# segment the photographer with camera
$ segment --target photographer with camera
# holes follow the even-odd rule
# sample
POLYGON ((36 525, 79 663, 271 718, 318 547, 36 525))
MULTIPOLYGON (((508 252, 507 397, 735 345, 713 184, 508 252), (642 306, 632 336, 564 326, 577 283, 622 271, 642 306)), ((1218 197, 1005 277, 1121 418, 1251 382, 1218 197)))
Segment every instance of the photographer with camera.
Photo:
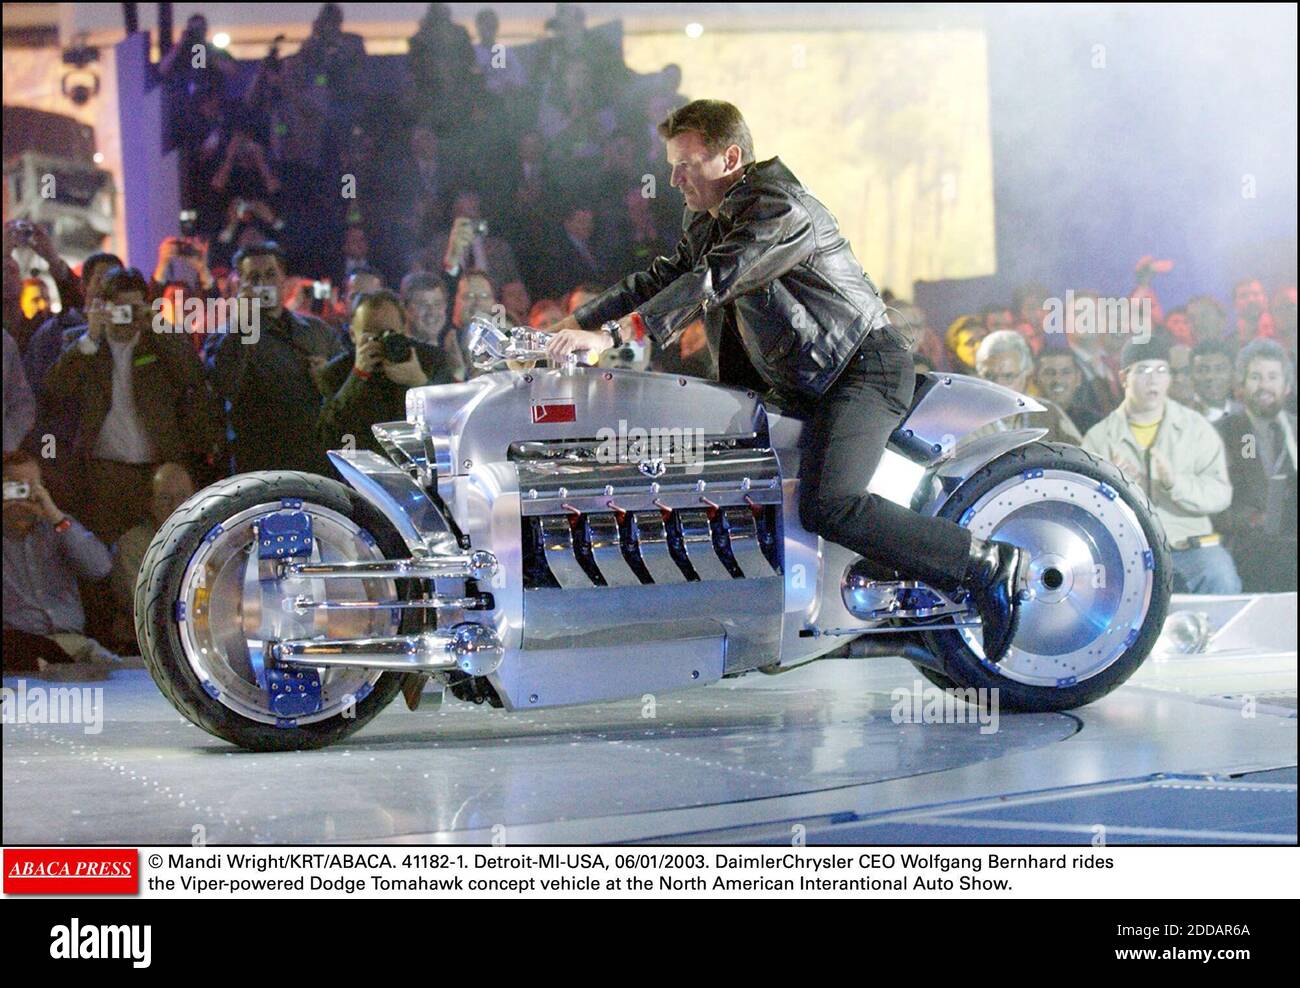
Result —
POLYGON ((263 201, 234 198, 225 206, 225 225, 217 234, 209 252, 210 261, 214 264, 234 267, 233 258, 241 248, 275 240, 284 233, 285 224, 270 205, 263 201))
POLYGON ((81 281, 59 254, 49 234, 44 227, 25 219, 15 219, 4 223, 2 251, 5 265, 4 327, 13 336, 20 349, 25 351, 29 340, 51 314, 42 310, 29 317, 24 315, 19 304, 23 277, 33 270, 32 259, 41 258, 59 293, 63 310, 80 309, 84 304, 81 281), (20 251, 20 257, 12 256, 20 251))
MULTIPOLYGON (((25 373, 37 399, 37 416, 27 448, 41 450, 47 458, 43 466, 45 482, 58 500, 73 502, 79 481, 78 467, 73 456, 62 456, 61 452, 74 450, 81 409, 67 402, 55 399, 45 388, 46 378, 61 354, 85 332, 88 316, 81 309, 65 309, 49 318, 31 338, 22 359, 25 373)), ((125 266, 119 257, 100 251, 83 260, 81 274, 87 310, 101 297, 104 278, 109 271, 125 266)))
POLYGON ((19 450, 3 455, 3 648, 5 672, 39 670, 45 662, 66 663, 75 661, 114 662, 118 659, 85 633, 85 615, 78 580, 96 582, 107 578, 112 562, 107 548, 88 530, 61 509, 43 485, 40 461, 27 451, 19 450))
POLYGON ((278 244, 267 242, 244 247, 236 254, 234 267, 239 279, 239 294, 253 309, 251 326, 232 326, 211 337, 208 355, 209 374, 218 394, 227 403, 235 472, 288 469, 329 475, 331 468, 314 434, 321 402, 315 376, 340 349, 335 332, 320 319, 286 309, 286 264, 278 244))
POLYGON ((60 312, 48 318, 31 338, 23 355, 24 365, 29 380, 37 387, 43 381, 46 374, 66 345, 74 341, 86 324, 87 318, 84 308, 93 302, 98 295, 105 274, 113 268, 125 266, 117 255, 105 252, 97 252, 86 258, 81 264, 82 307, 75 308, 64 306, 60 312))
POLYGON ((150 294, 161 308, 164 319, 187 335, 196 353, 201 354, 209 328, 206 320, 207 304, 194 307, 191 301, 196 299, 203 303, 219 297, 216 281, 208 265, 208 247, 203 239, 193 235, 193 223, 185 220, 195 214, 191 211, 182 211, 181 236, 165 237, 159 247, 158 258, 150 283, 150 294))
POLYGON ((201 365, 188 341, 172 333, 155 332, 147 282, 135 268, 115 268, 105 273, 101 295, 90 307, 86 331, 60 355, 45 379, 45 389, 51 400, 70 404, 79 410, 75 452, 84 467, 84 515, 88 527, 109 544, 140 519, 149 501, 152 470, 165 461, 199 462, 214 452, 220 439, 218 408, 203 378, 201 365))
POLYGON ((207 263, 207 246, 199 237, 182 235, 165 237, 159 247, 157 262, 152 276, 151 291, 157 297, 165 288, 172 285, 181 285, 189 295, 207 298, 214 286, 214 280, 207 263))
POLYGON ((347 309, 345 298, 329 279, 296 278, 296 291, 290 291, 291 299, 287 306, 295 313, 311 316, 321 320, 333 329, 340 340, 346 335, 347 309))
POLYGON ((519 281, 520 275, 513 250, 507 241, 490 235, 488 223, 482 215, 481 197, 474 190, 459 191, 454 199, 452 214, 455 218, 448 234, 435 239, 426 258, 426 267, 430 270, 441 270, 453 281, 468 269, 483 271, 498 285, 519 281))
POLYGON ((327 448, 361 448, 382 452, 370 428, 372 424, 405 420, 405 395, 409 388, 451 382, 452 376, 442 350, 412 336, 410 322, 400 297, 387 289, 364 294, 356 300, 350 327, 351 349, 330 362, 317 380, 326 398, 318 423, 318 435, 327 448))

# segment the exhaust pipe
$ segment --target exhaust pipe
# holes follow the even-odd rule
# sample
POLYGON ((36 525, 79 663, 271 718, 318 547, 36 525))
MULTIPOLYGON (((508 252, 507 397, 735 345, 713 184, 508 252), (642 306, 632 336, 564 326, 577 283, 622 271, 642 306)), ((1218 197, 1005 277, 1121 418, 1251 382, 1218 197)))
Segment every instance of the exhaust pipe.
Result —
POLYGON ((882 634, 878 635, 863 635, 849 643, 846 657, 857 658, 900 657, 938 672, 944 674, 942 660, 916 641, 913 636, 905 634, 896 635, 882 634))

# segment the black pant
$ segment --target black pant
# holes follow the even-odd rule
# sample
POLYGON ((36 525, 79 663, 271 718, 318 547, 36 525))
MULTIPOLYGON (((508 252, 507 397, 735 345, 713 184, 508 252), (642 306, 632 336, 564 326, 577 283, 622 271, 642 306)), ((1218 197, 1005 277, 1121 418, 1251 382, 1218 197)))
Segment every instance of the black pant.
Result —
POLYGON ((805 436, 800 473, 801 492, 800 515, 804 529, 858 553, 875 565, 898 571, 903 578, 922 580, 941 590, 953 591, 964 577, 971 540, 970 532, 949 520, 927 517, 866 491, 891 435, 909 408, 916 383, 911 354, 897 339, 879 330, 870 335, 829 390, 818 400, 805 436))

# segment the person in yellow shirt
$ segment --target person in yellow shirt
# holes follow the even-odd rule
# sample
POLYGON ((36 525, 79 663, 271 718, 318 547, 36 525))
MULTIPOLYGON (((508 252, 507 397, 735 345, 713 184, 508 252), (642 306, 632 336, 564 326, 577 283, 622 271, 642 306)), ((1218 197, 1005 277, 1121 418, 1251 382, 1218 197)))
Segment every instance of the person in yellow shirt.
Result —
POLYGON ((1129 420, 1129 428, 1142 450, 1149 450, 1154 442, 1163 418, 1147 423, 1140 423, 1129 420))
POLYGON ((1235 563, 1221 543, 1209 517, 1225 510, 1233 498, 1223 442, 1214 427, 1201 414, 1167 397, 1171 379, 1168 339, 1154 336, 1145 343, 1129 342, 1121 355, 1121 378, 1126 392, 1122 405, 1086 432, 1082 448, 1116 465, 1130 482, 1144 489, 1168 537, 1175 573, 1175 589, 1183 592, 1232 595, 1242 590, 1235 563))

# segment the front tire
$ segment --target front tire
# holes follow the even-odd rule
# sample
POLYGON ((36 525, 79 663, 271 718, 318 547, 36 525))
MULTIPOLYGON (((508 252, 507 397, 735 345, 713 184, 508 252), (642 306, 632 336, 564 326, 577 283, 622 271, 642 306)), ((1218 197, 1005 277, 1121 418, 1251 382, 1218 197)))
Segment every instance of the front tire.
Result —
POLYGON ((978 537, 1008 541, 1030 551, 1032 599, 1021 604, 1020 628, 1005 659, 995 666, 984 659, 977 628, 925 633, 922 640, 943 665, 942 677, 961 688, 998 689, 1000 708, 1010 711, 1051 711, 1071 709, 1099 700, 1129 678, 1147 657, 1162 629, 1172 588, 1172 563, 1165 535, 1143 492, 1129 484, 1116 468, 1073 445, 1036 442, 1002 455, 965 481, 938 513, 960 523, 978 537))
MULTIPOLYGON (((298 472, 269 471, 235 476, 207 487, 182 504, 162 526, 147 550, 136 585, 135 614, 137 636, 147 667, 162 693, 186 719, 221 739, 257 752, 319 748, 341 740, 369 722, 399 693, 402 675, 374 670, 332 669, 321 677, 322 707, 313 715, 290 718, 276 717, 252 670, 247 637, 250 623, 262 619, 246 598, 245 582, 257 518, 288 509, 301 510, 313 516, 318 554, 323 558, 397 558, 407 555, 401 539, 382 515, 354 491, 329 478, 298 472)), ((330 596, 357 600, 372 599, 375 593, 397 596, 391 581, 330 580, 330 596)), ((404 620, 388 612, 364 618, 370 633, 396 634, 404 620)), ((354 614, 340 620, 356 624, 354 614)))

